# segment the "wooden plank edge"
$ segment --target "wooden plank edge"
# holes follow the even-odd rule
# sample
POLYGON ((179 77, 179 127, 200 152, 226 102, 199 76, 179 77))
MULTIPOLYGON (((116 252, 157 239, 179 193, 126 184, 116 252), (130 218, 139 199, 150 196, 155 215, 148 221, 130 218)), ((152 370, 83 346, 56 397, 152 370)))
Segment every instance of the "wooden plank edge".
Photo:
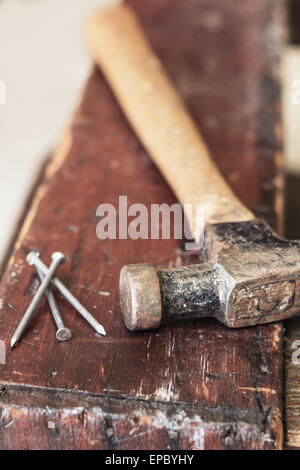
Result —
POLYGON ((2 384, 0 388, 0 449, 9 448, 9 443, 18 434, 19 449, 32 448, 31 431, 33 426, 38 437, 33 449, 115 449, 120 450, 131 449, 183 449, 187 450, 218 449, 280 449, 282 444, 279 439, 281 422, 275 409, 270 414, 245 411, 244 410, 202 407, 198 405, 140 400, 135 398, 93 395, 82 392, 74 392, 34 387, 28 387, 11 384, 2 384), (218 421, 218 415, 227 416, 228 420, 218 421))

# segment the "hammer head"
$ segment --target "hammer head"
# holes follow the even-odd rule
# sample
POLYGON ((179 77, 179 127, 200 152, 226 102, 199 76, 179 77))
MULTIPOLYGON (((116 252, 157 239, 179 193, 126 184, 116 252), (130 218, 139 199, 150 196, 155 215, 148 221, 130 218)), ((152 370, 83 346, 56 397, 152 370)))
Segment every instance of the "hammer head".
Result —
POLYGON ((242 327, 281 320, 300 314, 300 243, 296 241, 287 241, 280 238, 261 220, 207 225, 205 232, 205 242, 201 255, 205 263, 166 270, 157 270, 151 265, 131 265, 123 267, 120 277, 120 286, 121 308, 125 325, 131 330, 140 330, 156 328, 162 323, 172 320, 206 317, 215 317, 229 327, 242 327))

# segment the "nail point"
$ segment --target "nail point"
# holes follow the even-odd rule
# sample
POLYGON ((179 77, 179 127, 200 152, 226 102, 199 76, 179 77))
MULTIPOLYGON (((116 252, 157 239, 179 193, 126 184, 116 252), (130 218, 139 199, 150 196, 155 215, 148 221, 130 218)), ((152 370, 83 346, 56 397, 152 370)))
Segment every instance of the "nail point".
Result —
POLYGON ((100 325, 97 329, 97 333, 103 336, 106 336, 106 332, 104 328, 100 325))
POLYGON ((13 336, 11 340, 11 350, 15 345, 16 347, 17 342, 16 338, 13 336))

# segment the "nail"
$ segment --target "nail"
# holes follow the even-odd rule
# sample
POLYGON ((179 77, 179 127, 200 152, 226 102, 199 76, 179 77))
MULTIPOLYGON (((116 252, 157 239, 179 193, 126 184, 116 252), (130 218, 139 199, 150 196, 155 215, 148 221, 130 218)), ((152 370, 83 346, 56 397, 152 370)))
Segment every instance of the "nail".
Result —
MULTIPOLYGON (((46 290, 45 294, 47 298, 56 326, 57 326, 56 337, 57 340, 62 342, 71 339, 72 335, 71 330, 65 326, 59 309, 57 305, 55 297, 50 285, 46 290)), ((42 273, 39 269, 36 269, 41 282, 42 283, 45 276, 42 273)))
MULTIPOLYGON (((44 278, 31 303, 25 313, 14 334, 11 340, 11 348, 13 348, 18 342, 22 336, 23 333, 32 316, 40 302, 47 288, 51 282, 51 280, 54 275, 57 268, 61 264, 66 260, 65 256, 62 253, 56 252, 52 254, 52 261, 51 265, 44 278)), ((27 260, 29 264, 33 264, 34 260, 39 258, 39 253, 31 252, 27 255, 27 260)))
MULTIPOLYGON (((104 328, 86 309, 74 296, 64 285, 57 277, 53 277, 51 280, 52 283, 77 311, 94 329, 99 335, 105 336, 106 332, 104 328)), ((39 257, 34 257, 33 263, 37 269, 39 269, 46 276, 49 270, 39 257)))

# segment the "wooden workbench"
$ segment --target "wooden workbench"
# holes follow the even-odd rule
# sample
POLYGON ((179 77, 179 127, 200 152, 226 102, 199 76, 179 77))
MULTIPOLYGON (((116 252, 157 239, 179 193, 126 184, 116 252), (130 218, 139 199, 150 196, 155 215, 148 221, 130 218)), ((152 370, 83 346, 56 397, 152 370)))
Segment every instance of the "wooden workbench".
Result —
MULTIPOLYGON (((59 344, 55 339, 55 326, 44 301, 18 348, 8 352, 6 365, 0 365, 0 449, 275 449, 283 446, 282 401, 282 324, 275 324, 232 331, 212 319, 174 325, 150 332, 130 333, 122 323, 119 305, 118 282, 120 268, 125 264, 148 261, 161 267, 197 262, 197 256, 186 256, 177 240, 99 240, 96 236, 96 207, 103 202, 118 205, 118 195, 128 195, 128 203, 174 203, 174 197, 127 123, 100 72, 94 68, 72 122, 64 134, 57 151, 44 172, 35 191, 0 286, 0 337, 7 345, 38 284, 32 268, 25 263, 26 253, 35 248, 49 265, 51 252, 59 250, 66 254, 68 261, 59 271, 59 277, 106 328, 108 336, 99 338, 62 298, 58 298, 66 323, 73 331, 73 340, 59 344)), ((257 216, 261 216, 278 229, 282 222, 282 180, 279 108, 278 66, 282 20, 282 2, 278 0, 254 0, 247 2, 232 0, 151 0, 132 0, 155 49, 190 109, 223 173, 235 191, 257 216)))

